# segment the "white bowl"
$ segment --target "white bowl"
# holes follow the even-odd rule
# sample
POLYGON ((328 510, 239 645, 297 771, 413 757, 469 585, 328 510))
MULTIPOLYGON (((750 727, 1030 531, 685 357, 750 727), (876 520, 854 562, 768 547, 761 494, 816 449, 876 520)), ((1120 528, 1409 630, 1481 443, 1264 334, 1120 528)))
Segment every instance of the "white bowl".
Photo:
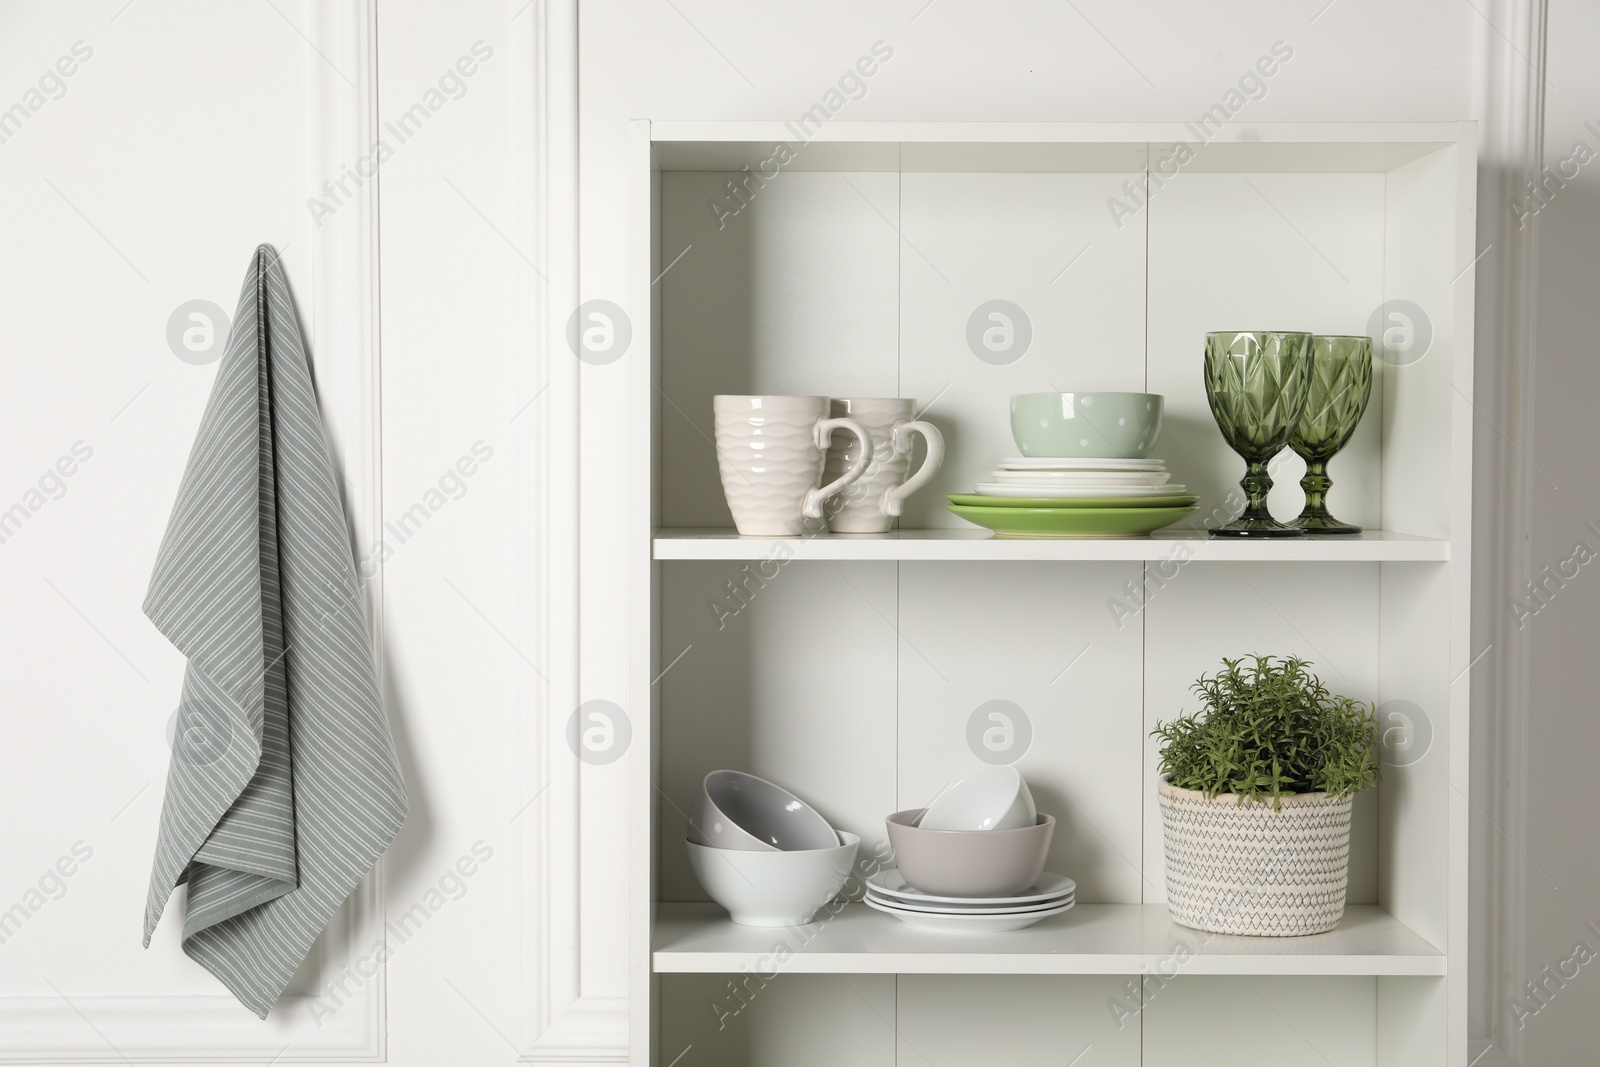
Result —
POLYGON ((810 922, 816 910, 839 894, 851 874, 860 839, 856 834, 837 832, 843 844, 824 849, 762 852, 722 849, 686 842, 692 870, 709 896, 728 911, 733 923, 756 927, 802 926, 810 922))
POLYGON ((988 769, 949 785, 929 804, 917 826, 930 830, 983 830, 1012 829, 1034 826, 1038 818, 1034 800, 1026 783, 1014 767, 1007 765, 988 769))
POLYGON ((693 843, 717 848, 747 851, 813 850, 837 847, 840 839, 827 820, 797 796, 771 782, 744 772, 718 769, 707 775, 691 807, 687 837, 693 843))

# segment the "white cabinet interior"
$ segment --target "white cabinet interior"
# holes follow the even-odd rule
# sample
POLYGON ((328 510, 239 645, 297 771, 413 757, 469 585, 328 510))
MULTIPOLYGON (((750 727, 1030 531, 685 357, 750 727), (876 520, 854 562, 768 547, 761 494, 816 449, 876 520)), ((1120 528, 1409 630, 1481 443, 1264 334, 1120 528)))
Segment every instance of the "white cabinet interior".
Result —
MULTIPOLYGON (((832 123, 773 175, 749 177, 791 133, 778 123, 639 123, 634 161, 632 307, 651 309, 616 410, 628 412, 635 517, 627 560, 633 707, 651 707, 631 796, 634 1061, 641 1064, 1069 1063, 1086 1048, 1098 1064, 1234 1063, 1252 1056, 1405 1067, 1458 1062, 1465 1051, 1465 771, 1472 293, 1473 135, 1470 124, 1225 127, 1170 176, 1161 172, 1186 127, 832 123), (1224 657, 1258 652, 1305 656, 1334 690, 1377 704, 1383 725, 1411 744, 1356 807, 1348 916, 1338 932, 1306 939, 1216 938, 1167 920, 1152 725, 1194 705, 1187 686, 1224 657), (1078 880, 1078 908, 1027 932, 979 936, 921 934, 858 906, 821 920, 810 934, 737 928, 706 899, 686 865, 683 811, 707 770, 734 766, 784 783, 863 840, 862 857, 886 856, 882 818, 980 766, 968 740, 974 712, 994 700, 1021 710, 1028 737, 1013 758, 1059 826, 1048 867, 1078 880), (1425 340, 1378 364, 1373 400, 1358 434, 1332 466, 1334 511, 1372 532, 1347 540, 1210 543, 1200 529, 1231 512, 1242 465, 1214 428, 1200 380, 1203 333, 1226 328, 1351 333, 1410 326, 1425 340), (733 538, 710 435, 713 393, 915 396, 948 440, 947 463, 887 538, 733 538), (1011 453, 1008 395, 1058 389, 1152 390, 1167 397, 1160 456, 1203 500, 1190 527, 1138 542, 1004 542, 970 531, 942 505, 1011 453), (969 317, 996 298, 1013 302, 1027 318, 1027 350, 1010 362, 980 358, 968 343, 969 317)), ((1301 462, 1286 452, 1270 502, 1281 518, 1299 511, 1301 462)))

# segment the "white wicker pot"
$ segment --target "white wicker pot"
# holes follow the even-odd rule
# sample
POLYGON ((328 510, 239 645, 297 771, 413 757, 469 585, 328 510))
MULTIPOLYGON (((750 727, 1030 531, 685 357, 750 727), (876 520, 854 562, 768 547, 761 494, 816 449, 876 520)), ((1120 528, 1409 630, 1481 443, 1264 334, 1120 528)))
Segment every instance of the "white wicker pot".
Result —
POLYGON ((1334 928, 1342 917, 1346 897, 1352 798, 1336 799, 1320 792, 1282 796, 1276 810, 1270 800, 1239 803, 1239 796, 1227 793, 1210 799, 1202 792, 1174 787, 1164 778, 1157 784, 1164 828, 1168 906, 1174 921, 1193 928, 1227 934, 1291 936, 1319 933, 1334 928))

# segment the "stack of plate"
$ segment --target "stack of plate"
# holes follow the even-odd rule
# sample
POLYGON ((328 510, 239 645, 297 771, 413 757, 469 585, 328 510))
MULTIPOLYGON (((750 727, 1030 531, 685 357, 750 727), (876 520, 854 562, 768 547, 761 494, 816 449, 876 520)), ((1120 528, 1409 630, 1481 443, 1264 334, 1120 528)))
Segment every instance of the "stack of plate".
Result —
POLYGON ((1071 909, 1075 902, 1075 881, 1060 875, 1046 872, 1028 889, 1016 895, 1003 897, 960 897, 929 894, 910 886, 897 869, 877 872, 867 880, 865 901, 869 907, 888 913, 916 928, 948 932, 996 932, 1018 930, 1071 909))
POLYGON ((977 483, 975 494, 950 494, 952 512, 1007 537, 1128 537, 1144 535, 1175 522, 1192 513, 1197 499, 1184 485, 1171 483, 1164 461, 1158 459, 1046 458, 1013 457, 1002 460, 987 482, 977 483))

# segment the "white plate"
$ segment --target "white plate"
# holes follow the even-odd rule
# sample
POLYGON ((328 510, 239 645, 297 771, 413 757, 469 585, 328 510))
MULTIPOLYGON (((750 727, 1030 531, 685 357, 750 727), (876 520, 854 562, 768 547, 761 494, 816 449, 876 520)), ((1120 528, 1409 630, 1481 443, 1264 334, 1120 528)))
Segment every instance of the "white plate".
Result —
POLYGON ((1007 457, 1000 460, 997 466, 1012 470, 1049 470, 1068 471, 1091 470, 1164 470, 1167 465, 1160 459, 1035 457, 1007 457))
POLYGON ((1062 914, 1073 907, 1073 902, 1019 914, 929 914, 893 907, 869 897, 865 902, 868 907, 887 913, 915 928, 940 932, 966 932, 985 933, 1021 930, 1052 916, 1062 914))
POLYGON ((993 483, 977 483, 974 490, 977 494, 989 496, 1023 498, 1078 499, 1138 499, 1148 497, 1162 497, 1187 494, 1186 487, 1182 485, 1144 486, 1067 487, 1040 485, 1020 485, 993 483))
POLYGON ((1001 468, 991 472, 991 481, 1013 484, 1055 484, 1067 486, 1123 485, 1139 485, 1158 486, 1166 483, 1172 478, 1169 471, 1046 471, 1042 470, 1014 471, 1001 468))
POLYGON ((909 885, 897 868, 892 868, 875 873, 867 879, 867 885, 886 896, 918 904, 982 904, 992 906, 1021 906, 1048 902, 1067 894, 1075 893, 1076 883, 1070 878, 1050 872, 1044 872, 1027 892, 1005 897, 983 897, 979 898, 929 894, 909 885))
POLYGON ((1040 904, 1021 906, 1012 906, 915 904, 883 895, 870 888, 866 892, 866 899, 877 901, 891 908, 924 914, 963 915, 983 914, 990 915, 1005 915, 1028 914, 1075 902, 1075 894, 1069 894, 1040 904))

